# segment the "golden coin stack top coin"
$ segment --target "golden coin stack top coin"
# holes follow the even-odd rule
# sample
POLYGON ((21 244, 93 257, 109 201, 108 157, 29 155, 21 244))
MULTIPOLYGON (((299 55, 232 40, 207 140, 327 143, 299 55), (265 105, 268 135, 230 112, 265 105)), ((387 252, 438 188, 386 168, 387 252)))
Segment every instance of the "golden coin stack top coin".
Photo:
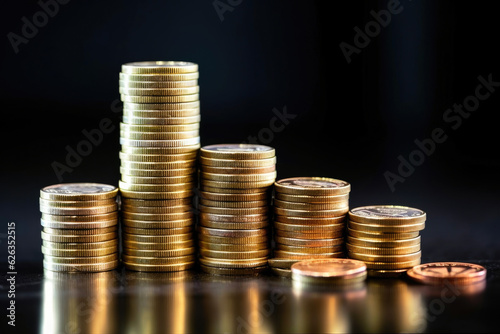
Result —
POLYGON ((194 267, 195 253, 193 237, 194 216, 190 207, 195 183, 196 159, 200 144, 199 132, 200 112, 198 77, 198 65, 190 62, 166 61, 150 61, 123 64, 119 82, 119 89, 124 106, 123 113, 123 121, 120 125, 121 161, 121 179, 119 185, 122 198, 123 244, 124 248, 122 258, 126 268, 139 271, 179 271, 194 267))
POLYGON ((388 205, 376 205, 355 208, 350 211, 349 215, 347 243, 348 257, 366 262, 369 276, 386 277, 397 277, 416 265, 420 264, 421 256, 420 245, 421 241, 419 233, 425 226, 426 214, 421 210, 409 207, 388 205))
POLYGON ((208 273, 223 275, 243 275, 261 272, 267 267, 267 260, 270 252, 269 241, 269 190, 276 178, 275 162, 276 164, 275 150, 269 146, 245 144, 222 144, 202 147, 200 151, 200 179, 201 189, 199 203, 200 215, 199 238, 201 268, 208 273))
POLYGON ((42 241, 42 252, 44 256, 43 267, 51 271, 74 272, 98 272, 111 270, 116 268, 118 264, 118 205, 116 201, 118 190, 115 186, 95 183, 68 183, 48 186, 40 190, 40 210, 42 214, 41 223, 43 229, 41 233, 42 241))
MULTIPOLYGON (((306 259, 344 257, 344 240, 343 236, 345 227, 344 218, 348 210, 348 203, 350 188, 350 184, 344 181, 330 178, 316 177, 297 177, 279 180, 275 183, 274 216, 274 232, 276 247, 274 254, 277 259, 283 258, 297 261, 306 259)), ((279 271, 286 275, 291 275, 289 268, 278 268, 289 271, 279 271)))

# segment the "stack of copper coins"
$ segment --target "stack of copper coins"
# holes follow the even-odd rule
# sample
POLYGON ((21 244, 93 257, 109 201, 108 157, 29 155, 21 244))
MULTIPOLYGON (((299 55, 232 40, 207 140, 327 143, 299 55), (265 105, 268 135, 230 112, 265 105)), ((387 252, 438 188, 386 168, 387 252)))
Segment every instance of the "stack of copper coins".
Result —
POLYGON ((167 61, 124 63, 120 77, 120 91, 123 104, 124 121, 120 124, 121 162, 121 180, 119 184, 122 198, 123 248, 122 259, 127 269, 142 271, 178 271, 194 267, 195 254, 193 228, 195 223, 191 205, 196 173, 196 160, 200 140, 199 136, 200 106, 198 96, 198 65, 194 63, 167 61))
POLYGON ((49 186, 40 190, 40 197, 41 225, 43 226, 42 237, 42 251, 44 255, 43 268, 53 271, 76 272, 98 272, 111 270, 116 268, 118 264, 118 206, 116 200, 118 190, 115 186, 93 183, 70 183, 49 186))
POLYGON ((269 238, 269 190, 276 178, 275 164, 276 164, 275 150, 269 146, 244 144, 221 144, 202 147, 200 153, 200 181, 201 187, 199 207, 200 211, 199 242, 201 267, 205 272, 224 275, 241 275, 257 273, 265 269, 270 251, 269 238))
POLYGON ((419 233, 425 226, 426 214, 421 210, 403 206, 383 205, 375 205, 355 208, 350 211, 349 216, 347 243, 348 257, 366 262, 369 276, 392 277, 397 277, 403 274, 409 269, 420 264, 421 256, 420 246, 421 240, 419 233))
MULTIPOLYGON (((344 181, 329 178, 317 177, 297 177, 279 180, 275 183, 274 216, 274 229, 276 248, 274 252, 275 258, 280 258, 299 261, 306 259, 321 258, 344 257, 344 243, 345 215, 348 211, 348 201, 350 189, 350 184, 344 181)), ((290 275, 289 268, 277 267, 276 272, 286 275, 290 275)), ((281 261, 282 265, 287 261, 281 261)))

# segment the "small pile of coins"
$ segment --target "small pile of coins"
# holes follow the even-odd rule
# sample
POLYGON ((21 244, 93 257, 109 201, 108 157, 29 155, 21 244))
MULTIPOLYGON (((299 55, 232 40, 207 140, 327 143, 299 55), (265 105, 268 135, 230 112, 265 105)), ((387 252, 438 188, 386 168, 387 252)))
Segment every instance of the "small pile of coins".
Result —
POLYGON ((42 214, 41 223, 43 229, 41 233, 42 243, 42 252, 44 256, 43 265, 45 269, 52 271, 75 272, 98 272, 111 270, 116 268, 118 264, 118 206, 116 199, 118 190, 115 186, 93 183, 70 183, 49 186, 40 190, 40 210, 42 214))
MULTIPOLYGON (((329 178, 315 177, 298 177, 279 180, 275 184, 274 213, 274 230, 276 246, 274 254, 277 259, 300 260, 318 258, 337 258, 345 256, 344 247, 345 214, 349 211, 348 203, 350 188, 350 184, 344 181, 329 178)), ((288 269, 290 268, 277 267, 277 269, 288 269)), ((285 271, 277 271, 286 274, 290 273, 285 271)))
POLYGON ((121 161, 121 180, 119 184, 122 199, 123 245, 124 246, 122 259, 126 268, 139 271, 175 271, 188 269, 194 266, 195 254, 193 235, 194 217, 191 207, 195 177, 197 152, 200 146, 199 130, 200 114, 198 76, 198 65, 190 62, 160 61, 128 63, 123 65, 119 83, 121 98, 124 103, 123 114, 123 121, 120 125, 121 161))
POLYGON ((349 259, 311 259, 298 262, 291 266, 291 277, 293 281, 302 284, 320 284, 343 285, 363 282, 367 276, 366 265, 361 261, 349 259))
POLYGON ((222 144, 202 147, 200 151, 200 180, 201 188, 199 206, 200 211, 199 232, 200 260, 202 270, 208 273, 224 275, 241 275, 259 273, 267 267, 267 260, 270 252, 269 237, 269 190, 276 178, 275 164, 276 164, 275 150, 269 146, 245 144, 222 144))
POLYGON ((402 206, 379 205, 354 208, 349 213, 347 244, 348 257, 366 262, 369 276, 386 277, 397 277, 403 274, 409 269, 420 264, 421 256, 420 246, 421 240, 419 233, 425 226, 426 214, 421 210, 402 206))

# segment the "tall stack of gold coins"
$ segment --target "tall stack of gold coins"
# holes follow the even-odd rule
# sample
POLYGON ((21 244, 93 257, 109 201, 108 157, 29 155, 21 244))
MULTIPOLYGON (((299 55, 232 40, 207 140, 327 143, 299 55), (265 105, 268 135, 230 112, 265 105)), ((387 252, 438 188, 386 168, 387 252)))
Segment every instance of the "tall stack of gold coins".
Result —
POLYGON ((123 249, 122 259, 126 268, 139 271, 177 271, 192 268, 195 263, 195 252, 193 236, 194 216, 191 207, 196 171, 196 158, 200 143, 199 133, 200 111, 198 77, 198 65, 190 62, 154 61, 123 64, 120 76, 120 88, 121 98, 124 103, 123 114, 123 121, 120 125, 121 161, 121 180, 119 184, 122 199, 123 249))
POLYGON ((68 183, 48 186, 40 190, 40 198, 41 223, 43 227, 42 236, 42 252, 44 256, 43 266, 46 270, 69 272, 98 272, 111 270, 116 268, 118 264, 118 205, 116 201, 118 190, 115 186, 95 183, 68 183))
POLYGON ((420 264, 421 256, 420 246, 421 240, 419 233, 425 226, 426 214, 421 210, 403 206, 381 205, 354 208, 349 213, 347 244, 348 257, 366 262, 369 276, 388 277, 397 277, 416 265, 420 264))
MULTIPOLYGON (((276 246, 274 253, 276 259, 302 260, 306 259, 344 257, 344 242, 345 216, 349 209, 349 201, 350 184, 344 181, 330 178, 316 177, 297 177, 279 180, 275 182, 274 215, 274 231, 276 246)), ((290 275, 289 267, 278 266, 278 262, 287 265, 294 262, 287 261, 270 261, 271 266, 276 262, 277 272, 290 275)))
POLYGON ((276 178, 275 163, 276 165, 275 149, 267 146, 247 144, 222 144, 202 147, 200 151, 200 181, 201 187, 199 207, 200 213, 199 240, 201 269, 208 273, 224 275, 241 275, 259 273, 267 267, 267 260, 270 252, 269 209, 270 200, 269 191, 276 178))

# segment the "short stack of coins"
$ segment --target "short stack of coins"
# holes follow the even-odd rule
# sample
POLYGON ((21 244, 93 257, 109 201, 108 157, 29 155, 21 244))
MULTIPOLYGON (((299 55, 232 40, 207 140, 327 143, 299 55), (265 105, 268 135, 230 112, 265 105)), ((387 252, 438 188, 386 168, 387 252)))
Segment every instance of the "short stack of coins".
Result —
MULTIPOLYGON (((349 201, 350 184, 341 180, 319 177, 297 177, 278 180, 275 184, 274 211, 274 239, 276 243, 274 254, 275 258, 281 258, 293 260, 301 260, 319 258, 334 258, 345 257, 344 246, 345 216, 349 209, 349 201)), ((288 268, 278 268, 285 274, 289 274, 288 268)))
POLYGON ((269 191, 276 178, 276 160, 274 148, 262 145, 242 144, 223 144, 202 147, 200 151, 200 180, 201 188, 199 204, 200 216, 199 236, 200 260, 202 270, 208 273, 226 275, 241 275, 258 273, 266 269, 267 261, 270 251, 269 210, 270 200, 269 191))
POLYGON ((421 210, 409 207, 388 205, 376 205, 355 208, 350 211, 349 215, 347 243, 348 257, 366 262, 369 276, 382 277, 397 277, 403 274, 409 269, 419 264, 421 260, 421 250, 420 246, 421 240, 419 233, 425 226, 426 214, 421 210))
POLYGON ((42 252, 44 256, 43 264, 44 268, 51 271, 72 272, 101 272, 115 269, 119 263, 118 250, 118 205, 116 199, 118 190, 115 186, 95 183, 68 183, 48 186, 40 190, 40 210, 42 214, 41 223, 43 229, 41 233, 42 241, 42 252))
POLYGON ((198 77, 198 65, 190 62, 160 61, 128 63, 123 65, 119 83, 121 96, 123 103, 123 121, 120 125, 121 161, 121 180, 119 184, 122 199, 123 249, 122 259, 126 268, 138 271, 151 271, 155 272, 184 270, 193 267, 195 263, 195 250, 193 237, 194 217, 191 207, 196 173, 196 159, 200 144, 199 130, 200 112, 198 77))

